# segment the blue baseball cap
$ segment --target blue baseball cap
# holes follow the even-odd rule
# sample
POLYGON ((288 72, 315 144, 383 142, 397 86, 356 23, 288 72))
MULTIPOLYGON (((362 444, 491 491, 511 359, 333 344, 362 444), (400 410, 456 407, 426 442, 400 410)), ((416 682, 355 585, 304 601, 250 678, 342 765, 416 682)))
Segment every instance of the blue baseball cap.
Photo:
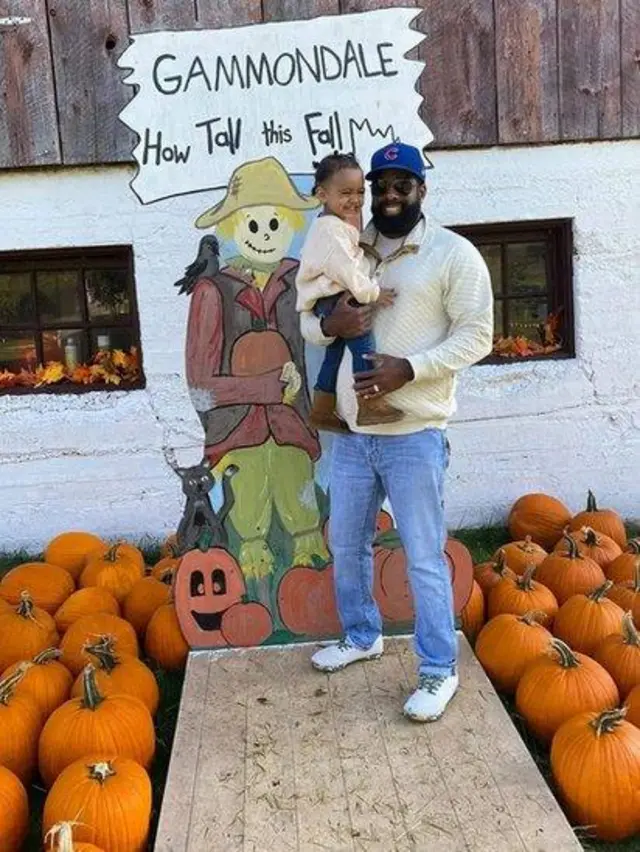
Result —
POLYGON ((381 172, 392 169, 409 173, 418 178, 423 183, 425 179, 426 167, 422 155, 418 148, 399 142, 393 142, 375 152, 372 157, 370 170, 366 176, 366 180, 371 180, 381 172))

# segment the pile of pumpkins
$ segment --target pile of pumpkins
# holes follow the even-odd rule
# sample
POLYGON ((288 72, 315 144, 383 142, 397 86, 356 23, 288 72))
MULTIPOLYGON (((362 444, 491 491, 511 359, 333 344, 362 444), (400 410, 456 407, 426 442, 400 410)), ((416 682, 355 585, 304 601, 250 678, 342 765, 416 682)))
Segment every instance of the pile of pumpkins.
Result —
POLYGON ((146 849, 152 809, 152 788, 148 773, 156 748, 154 719, 161 696, 155 674, 139 657, 140 649, 163 670, 177 670, 184 666, 189 652, 176 616, 171 583, 179 562, 166 543, 163 557, 154 568, 147 568, 141 550, 127 543, 111 545, 88 533, 66 532, 54 538, 45 549, 43 561, 17 565, 0 579, 0 848, 5 852, 18 852, 25 840, 29 819, 27 787, 36 773, 48 791, 42 817, 45 846, 55 852, 141 852, 146 849))
POLYGON ((507 521, 512 541, 499 549, 489 561, 475 566, 473 593, 462 615, 463 630, 475 647, 475 654, 498 691, 515 698, 515 708, 532 734, 550 749, 550 765, 559 796, 570 818, 578 825, 589 826, 598 838, 614 842, 640 833, 640 540, 627 540, 624 522, 616 511, 599 509, 590 491, 586 510, 574 516, 560 500, 544 494, 528 494, 515 501, 507 521))

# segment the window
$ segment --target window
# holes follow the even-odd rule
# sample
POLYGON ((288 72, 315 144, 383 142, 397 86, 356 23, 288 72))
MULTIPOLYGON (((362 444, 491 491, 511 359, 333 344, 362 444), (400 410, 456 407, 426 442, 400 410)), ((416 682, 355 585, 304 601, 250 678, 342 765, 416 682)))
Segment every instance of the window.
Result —
POLYGON ((69 391, 143 387, 144 383, 140 359, 139 326, 133 279, 132 252, 130 246, 91 249, 38 251, 0 253, 0 392, 69 391))
POLYGON ((481 252, 490 270, 494 295, 495 327, 494 350, 486 362, 500 362, 527 359, 575 357, 572 288, 572 237, 571 220, 551 220, 539 222, 528 222, 454 227, 453 229, 473 242, 481 252))

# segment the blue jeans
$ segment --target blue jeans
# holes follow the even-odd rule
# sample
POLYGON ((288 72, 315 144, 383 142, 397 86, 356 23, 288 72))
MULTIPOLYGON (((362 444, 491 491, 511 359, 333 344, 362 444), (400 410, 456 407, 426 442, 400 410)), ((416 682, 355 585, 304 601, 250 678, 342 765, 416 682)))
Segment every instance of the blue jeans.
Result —
MULTIPOLYGON (((362 356, 376 352, 372 333, 368 333, 348 340, 337 338, 325 348, 325 355, 315 385, 315 389, 329 393, 335 393, 338 373, 346 344, 353 355, 353 373, 363 372, 372 368, 372 364, 362 356)), ((332 296, 320 298, 316 302, 314 308, 315 316, 324 317, 329 316, 342 294, 341 292, 332 296)))
POLYGON ((421 674, 449 674, 455 671, 458 653, 450 572, 444 550, 446 535, 443 494, 444 480, 449 457, 448 442, 444 430, 426 429, 420 432, 404 435, 337 434, 333 440, 330 479, 330 544, 333 555, 336 601, 343 630, 350 642, 363 649, 369 648, 382 632, 382 619, 373 594, 373 543, 377 515, 386 494, 389 498, 405 553, 415 612, 415 646, 421 674))

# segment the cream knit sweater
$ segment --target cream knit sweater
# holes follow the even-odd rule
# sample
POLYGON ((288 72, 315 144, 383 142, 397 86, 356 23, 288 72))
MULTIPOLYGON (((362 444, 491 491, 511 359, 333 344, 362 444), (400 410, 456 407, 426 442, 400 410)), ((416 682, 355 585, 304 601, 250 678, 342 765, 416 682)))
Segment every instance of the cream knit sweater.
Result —
MULTIPOLYGON (((418 223, 399 248, 382 259, 376 249, 382 239, 371 224, 363 234, 361 244, 370 248, 371 272, 382 287, 395 289, 397 294, 394 305, 376 312, 373 329, 378 353, 407 358, 414 370, 414 380, 387 396, 390 402, 405 413, 405 418, 395 423, 364 427, 356 425, 357 401, 353 386, 351 355, 346 348, 338 378, 338 411, 352 431, 373 434, 407 434, 429 427, 444 428, 455 409, 456 373, 491 353, 493 332, 493 297, 488 269, 478 250, 464 238, 426 218, 418 223)), ((310 312, 302 312, 301 327, 304 338, 311 343, 326 345, 332 341, 322 334, 319 319, 310 312)))

